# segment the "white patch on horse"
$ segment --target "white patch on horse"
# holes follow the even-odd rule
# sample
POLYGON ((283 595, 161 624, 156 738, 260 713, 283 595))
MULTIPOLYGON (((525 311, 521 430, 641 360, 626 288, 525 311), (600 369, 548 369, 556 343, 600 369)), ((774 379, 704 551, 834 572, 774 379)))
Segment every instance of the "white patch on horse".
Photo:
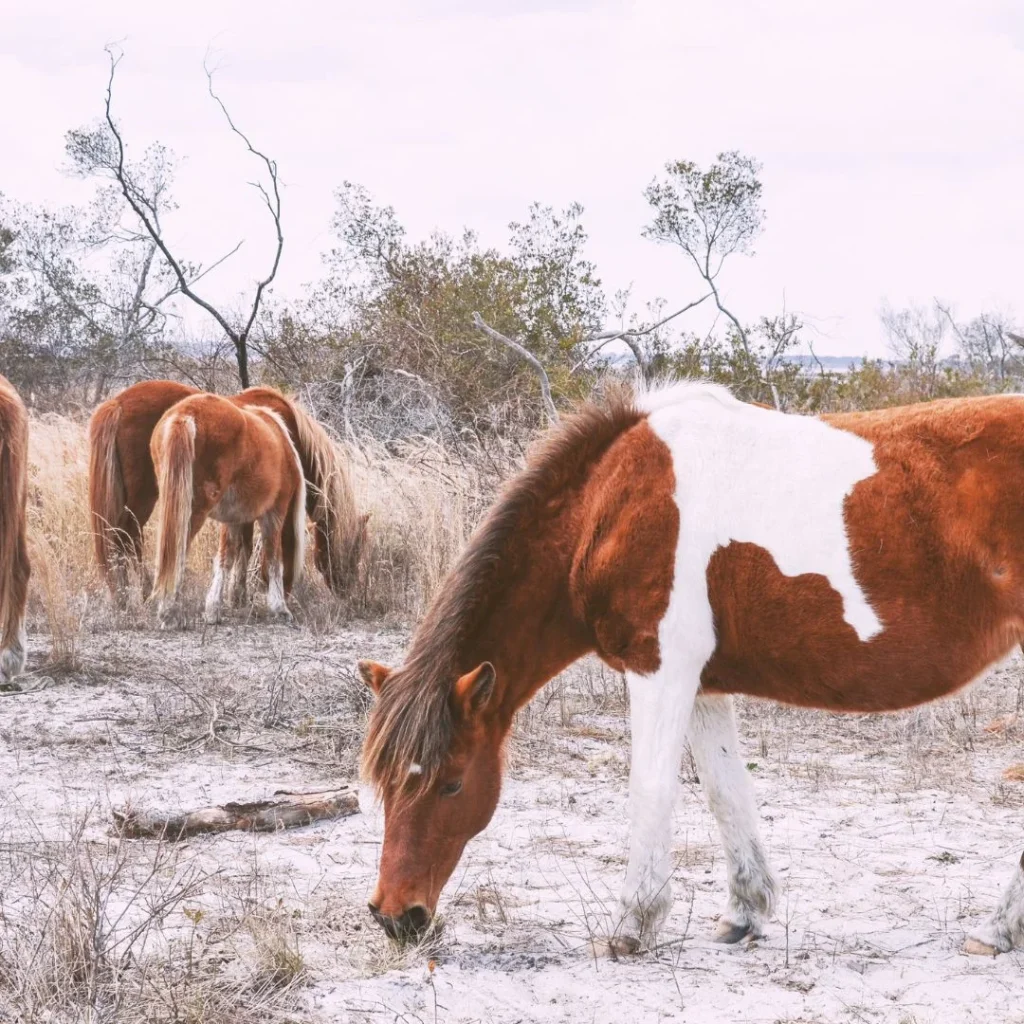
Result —
POLYGON ((268 608, 272 614, 285 616, 289 614, 284 590, 282 562, 275 560, 268 565, 268 587, 267 598, 268 608))
POLYGON ((690 567, 703 559, 704 569, 716 549, 733 541, 754 543, 770 553, 782 573, 790 577, 808 573, 824 575, 842 598, 844 618, 865 642, 884 628, 854 576, 843 512, 845 500, 857 484, 877 471, 870 442, 811 417, 784 414, 740 403, 723 388, 706 384, 682 384, 642 396, 639 406, 650 412, 649 425, 671 450, 681 521, 680 547, 690 567))
POLYGON ((421 775, 423 771, 422 765, 412 762, 409 767, 408 772, 409 775, 421 775))

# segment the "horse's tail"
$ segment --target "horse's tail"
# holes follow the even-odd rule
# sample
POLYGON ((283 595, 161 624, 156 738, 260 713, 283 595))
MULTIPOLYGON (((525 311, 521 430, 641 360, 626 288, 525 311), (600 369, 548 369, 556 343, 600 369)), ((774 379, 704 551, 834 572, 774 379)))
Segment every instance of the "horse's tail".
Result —
POLYGON ((307 475, 307 511, 315 526, 315 563, 333 592, 343 593, 350 587, 359 565, 366 532, 366 517, 358 515, 348 463, 323 427, 293 401, 288 400, 296 423, 295 443, 307 475))
POLYGON ((27 470, 28 460, 28 418, 23 403, 11 387, 0 376, 0 648, 21 648, 21 635, 30 571, 26 537, 27 470))
POLYGON ((193 416, 172 414, 162 428, 160 437, 154 439, 160 457, 156 460, 160 511, 157 544, 157 558, 154 597, 164 601, 176 593, 185 570, 193 505, 193 488, 196 424, 193 416))
POLYGON ((116 397, 99 405, 90 418, 88 432, 89 448, 88 492, 96 562, 105 580, 111 584, 111 573, 123 547, 120 525, 126 502, 126 492, 122 468, 117 449, 117 438, 122 412, 121 404, 116 397))

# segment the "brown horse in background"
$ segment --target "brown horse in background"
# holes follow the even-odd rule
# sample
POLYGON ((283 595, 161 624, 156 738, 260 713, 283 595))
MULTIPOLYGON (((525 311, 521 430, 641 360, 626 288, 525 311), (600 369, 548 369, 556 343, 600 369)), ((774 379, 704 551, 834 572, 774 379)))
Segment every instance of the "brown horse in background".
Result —
POLYGON ((0 375, 0 684, 6 683, 23 670, 26 656, 26 638, 24 623, 30 567, 26 539, 27 476, 28 451, 28 420, 25 408, 18 394, 4 377, 0 375))
MULTIPOLYGON (((148 596, 150 582, 142 561, 142 532, 153 512, 158 498, 157 479, 150 451, 150 440, 158 421, 174 404, 202 392, 174 381, 146 381, 132 386, 98 406, 90 419, 89 495, 96 561, 118 604, 123 605, 127 599, 129 566, 136 565, 142 571, 144 596, 148 596)), ((265 407, 282 418, 300 457, 306 482, 306 512, 314 524, 315 564, 332 590, 342 594, 355 576, 365 535, 366 517, 358 517, 347 466, 322 426, 277 390, 255 386, 228 400, 240 408, 265 407)), ((252 551, 252 523, 242 528, 244 551, 252 551)))
POLYGON ((243 531, 256 521, 260 527, 268 584, 268 605, 273 616, 290 620, 285 594, 301 576, 305 554, 306 487, 301 459, 282 416, 262 406, 245 407, 214 394, 196 394, 175 404, 161 417, 152 434, 150 449, 158 483, 160 512, 154 592, 162 628, 179 625, 178 595, 190 542, 208 517, 222 523, 213 582, 206 601, 206 618, 213 623, 219 620, 225 574, 230 571, 232 595, 243 589, 249 553, 243 531))

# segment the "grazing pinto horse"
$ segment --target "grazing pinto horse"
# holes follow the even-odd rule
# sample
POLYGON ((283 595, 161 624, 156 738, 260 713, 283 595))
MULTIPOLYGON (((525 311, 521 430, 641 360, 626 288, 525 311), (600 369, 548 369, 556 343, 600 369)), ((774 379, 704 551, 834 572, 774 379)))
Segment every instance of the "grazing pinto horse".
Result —
MULTIPOLYGON (((158 421, 175 403, 201 393, 195 388, 172 381, 147 381, 131 386, 96 408, 89 423, 90 456, 89 491, 96 561, 116 601, 123 605, 127 597, 128 565, 142 566, 142 532, 157 505, 158 487, 149 444, 158 421)), ((314 524, 314 561, 332 590, 342 594, 354 579, 365 535, 367 516, 358 517, 347 466, 320 425, 281 393, 266 387, 252 387, 229 399, 240 408, 263 407, 276 412, 286 425, 299 454, 307 484, 307 514, 314 524)), ((244 551, 252 551, 252 524, 242 527, 244 551)), ((144 596, 148 596, 149 582, 143 569, 144 596)))
POLYGON ((222 523, 213 581, 206 600, 206 621, 219 621, 226 572, 230 572, 233 593, 244 587, 248 556, 243 529, 256 521, 260 526, 268 584, 268 605, 272 615, 290 621, 285 594, 301 576, 305 554, 306 518, 306 488, 301 460, 282 416, 262 406, 240 407, 228 398, 200 393, 176 403, 164 414, 153 431, 150 448, 158 485, 160 510, 154 592, 162 628, 180 625, 178 597, 189 544, 208 517, 222 523))
MULTIPOLYGON (((564 667, 590 651, 627 676, 632 716, 631 841, 614 951, 634 951, 650 941, 670 909, 671 816, 681 755, 687 737, 725 847, 729 893, 718 936, 729 943, 762 931, 777 888, 758 832, 756 805, 738 745, 730 694, 743 693, 803 706, 855 712, 896 710, 952 693, 1008 653, 1024 636, 1024 396, 951 400, 899 409, 816 418, 785 415, 741 403, 714 385, 688 383, 649 393, 636 402, 590 406, 553 429, 483 522, 416 632, 405 665, 394 671, 366 661, 359 668, 377 695, 364 748, 364 770, 384 800, 385 832, 372 914, 395 938, 422 934, 467 841, 486 826, 498 802, 503 745, 516 711, 564 667)), ((1024 944, 1024 864, 993 914, 972 933, 971 951, 991 953, 1024 944)))
POLYGON ((0 684, 5 684, 24 669, 26 654, 26 638, 24 623, 30 568, 26 539, 27 474, 28 456, 28 420, 25 408, 18 394, 6 379, 0 374, 0 684))

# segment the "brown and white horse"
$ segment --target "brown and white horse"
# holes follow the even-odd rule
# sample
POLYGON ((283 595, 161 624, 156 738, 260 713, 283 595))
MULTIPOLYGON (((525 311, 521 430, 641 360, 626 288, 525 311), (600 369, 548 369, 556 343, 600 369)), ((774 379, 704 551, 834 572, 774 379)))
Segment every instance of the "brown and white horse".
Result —
MULTIPOLYGON (((174 381, 146 381, 132 386, 97 407, 90 420, 89 496, 97 563, 119 605, 127 599, 128 567, 133 564, 143 570, 144 596, 148 596, 149 584, 142 563, 142 533, 157 504, 157 480, 150 451, 150 441, 158 421, 174 404, 202 392, 174 381)), ((347 465, 322 427, 291 400, 272 388, 252 387, 229 399, 239 407, 271 409, 283 420, 298 451, 307 485, 306 510, 314 525, 314 561, 330 588, 342 594, 355 577, 366 530, 366 516, 358 517, 347 465)), ((246 551, 252 550, 252 524, 241 530, 246 551)))
POLYGON ((243 531, 255 521, 260 526, 268 584, 268 606, 272 615, 289 621, 286 594, 301 576, 305 555, 306 519, 306 487, 301 459, 282 416, 263 406, 244 407, 218 395, 197 394, 175 403, 157 423, 149 443, 158 487, 159 524, 154 592, 162 628, 180 625, 178 597, 189 544, 208 517, 222 523, 213 581, 206 602, 206 621, 219 622, 226 573, 230 572, 232 596, 244 588, 249 552, 243 531))
MULTIPOLYGON (((481 525, 415 634, 405 664, 395 671, 364 661, 359 669, 377 695, 364 748, 364 771, 383 798, 386 828, 371 913, 395 938, 422 934, 467 841, 487 825, 497 804, 502 776, 502 747, 516 711, 565 666, 591 651, 628 677, 632 722, 630 851, 613 950, 636 950, 651 940, 670 908, 671 820, 681 754, 687 737, 725 848, 729 893, 718 936, 729 943, 760 932, 772 909, 776 886, 758 831, 755 801, 738 746, 731 694, 742 693, 808 707, 861 712, 902 709, 954 692, 1011 651, 1024 638, 1024 396, 942 401, 900 409, 816 418, 786 415, 740 403, 721 387, 690 383, 655 391, 635 401, 591 406, 554 428, 481 525)), ((972 931, 971 951, 993 953, 1024 944, 1024 862, 992 915, 972 931)))
POLYGON ((0 375, 0 684, 6 683, 23 670, 26 656, 26 637, 24 624, 30 569, 26 537, 27 473, 28 459, 28 420, 25 408, 16 391, 4 377, 0 375))

